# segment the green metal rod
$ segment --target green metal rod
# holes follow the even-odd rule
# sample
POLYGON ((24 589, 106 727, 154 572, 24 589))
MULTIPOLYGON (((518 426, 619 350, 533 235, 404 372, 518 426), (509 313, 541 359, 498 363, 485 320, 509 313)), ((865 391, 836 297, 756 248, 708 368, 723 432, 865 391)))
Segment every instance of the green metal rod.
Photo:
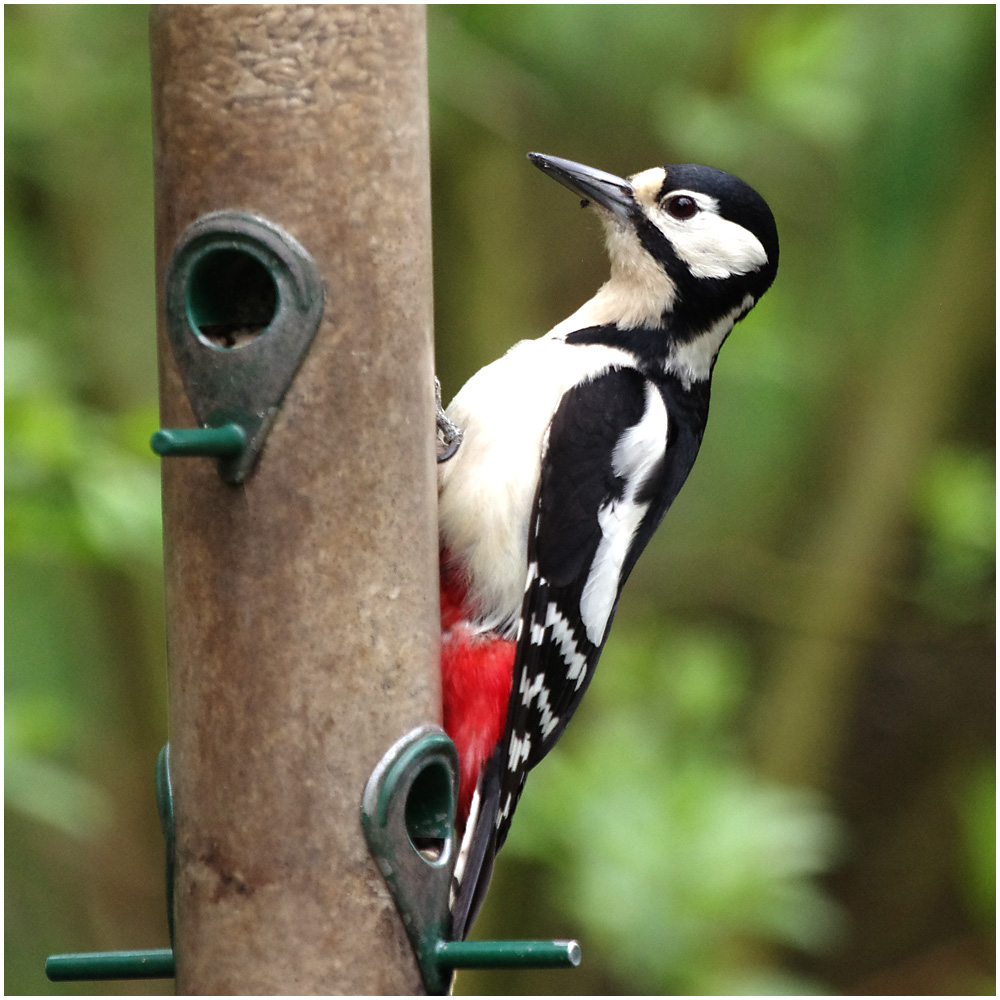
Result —
POLYGON ((162 429, 153 434, 150 444, 153 451, 162 456, 209 456, 223 458, 238 457, 247 447, 247 434, 239 424, 229 423, 216 427, 181 429, 162 429))
POLYGON ((156 949, 63 954, 48 956, 44 969, 49 980, 56 981, 107 980, 169 978, 175 977, 175 964, 172 949, 156 949))
POLYGON ((577 941, 508 940, 504 941, 439 941, 435 948, 434 956, 439 966, 455 969, 494 968, 553 968, 579 966, 581 959, 581 951, 577 941))

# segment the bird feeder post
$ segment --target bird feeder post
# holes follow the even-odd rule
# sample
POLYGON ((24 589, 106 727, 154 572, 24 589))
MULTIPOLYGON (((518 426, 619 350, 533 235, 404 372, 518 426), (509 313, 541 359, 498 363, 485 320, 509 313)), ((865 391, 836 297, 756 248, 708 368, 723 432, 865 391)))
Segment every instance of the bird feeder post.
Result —
MULTIPOLYGON (((366 781, 383 754, 402 734, 439 716, 437 573, 429 174, 424 11, 421 6, 178 5, 154 8, 152 20, 161 423, 169 432, 211 426, 219 458, 170 456, 162 462, 173 794, 176 835, 174 894, 177 991, 184 994, 415 994, 424 990, 407 935, 361 834, 360 805, 366 781), (171 323, 188 322, 210 362, 240 373, 217 383, 223 396, 284 365, 266 404, 244 402, 234 422, 171 342, 171 323), (321 310, 290 356, 279 343, 276 359, 256 368, 244 361, 285 322, 301 333, 304 311, 319 295, 321 310)), ((164 434, 165 454, 181 438, 164 434)))

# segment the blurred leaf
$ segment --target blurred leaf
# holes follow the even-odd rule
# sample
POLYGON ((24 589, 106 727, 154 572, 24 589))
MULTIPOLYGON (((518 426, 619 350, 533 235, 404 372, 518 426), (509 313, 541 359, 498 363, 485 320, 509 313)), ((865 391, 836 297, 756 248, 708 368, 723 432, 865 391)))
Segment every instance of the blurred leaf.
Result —
POLYGON ((959 790, 961 795, 960 810, 964 840, 967 875, 966 886, 968 898, 979 919, 987 926, 996 927, 996 773, 995 762, 985 761, 977 765, 959 790))
POLYGON ((99 788, 63 764, 53 761, 53 755, 65 750, 75 736, 76 720, 71 706, 54 691, 37 690, 10 695, 5 699, 4 722, 4 803, 33 820, 52 827, 79 840, 99 835, 111 823, 113 808, 110 798, 99 788))
POLYGON ((157 565, 161 557, 159 468, 148 448, 149 428, 155 427, 155 412, 149 407, 112 416, 101 414, 73 399, 60 384, 59 367, 44 341, 34 342, 8 335, 6 346, 10 362, 5 371, 5 419, 7 446, 5 454, 6 528, 9 553, 57 552, 79 558, 89 554, 110 562, 140 560, 157 565))
POLYGON ((26 754, 57 753, 65 747, 76 722, 72 708, 58 692, 39 690, 28 694, 22 693, 6 699, 4 714, 4 737, 6 749, 26 754))
POLYGON ((73 483, 86 536, 95 550, 105 559, 122 562, 137 559, 156 564, 162 552, 159 471, 155 463, 140 461, 117 448, 108 448, 103 455, 97 448, 86 464, 76 470, 73 483))
POLYGON ((926 572, 918 587, 918 595, 939 614, 954 620, 988 620, 993 614, 992 594, 984 599, 984 591, 995 577, 996 503, 994 462, 984 453, 945 447, 934 454, 914 499, 920 521, 926 535, 926 572))
POLYGON ((10 747, 5 747, 4 776, 6 804, 32 819, 50 826, 76 839, 85 839, 97 836, 109 826, 114 816, 110 798, 96 786, 66 768, 45 759, 13 752, 10 747))
POLYGON ((949 448, 941 450, 936 454, 917 498, 927 529, 942 544, 975 550, 991 558, 995 550, 995 526, 996 496, 993 463, 986 454, 949 448))

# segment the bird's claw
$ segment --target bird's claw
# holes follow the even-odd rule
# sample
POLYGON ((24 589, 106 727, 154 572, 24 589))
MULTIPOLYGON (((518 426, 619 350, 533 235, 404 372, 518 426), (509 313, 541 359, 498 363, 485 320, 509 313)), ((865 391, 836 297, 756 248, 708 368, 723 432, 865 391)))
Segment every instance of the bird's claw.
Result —
POLYGON ((442 463, 447 461, 455 455, 462 441, 462 430, 447 417, 442 404, 442 392, 440 382, 435 376, 436 410, 436 419, 438 439, 441 446, 437 452, 437 462, 442 463))

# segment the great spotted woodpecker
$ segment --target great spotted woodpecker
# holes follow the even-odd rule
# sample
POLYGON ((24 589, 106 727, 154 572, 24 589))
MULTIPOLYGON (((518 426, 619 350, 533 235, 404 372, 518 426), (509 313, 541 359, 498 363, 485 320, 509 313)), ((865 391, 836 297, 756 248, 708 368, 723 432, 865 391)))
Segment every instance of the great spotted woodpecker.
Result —
POLYGON ((471 378, 451 402, 443 422, 453 455, 439 465, 443 706, 445 727, 458 749, 461 767, 458 828, 462 836, 452 895, 452 936, 464 937, 481 904, 528 771, 553 747, 593 677, 626 578, 687 477, 698 452, 708 413, 710 380, 718 351, 729 333, 768 289, 776 274, 779 252, 775 222, 765 201, 743 181, 714 168, 689 164, 652 168, 625 179, 566 160, 532 153, 531 162, 593 206, 604 225, 612 275, 592 298, 539 339, 522 341, 471 378))

